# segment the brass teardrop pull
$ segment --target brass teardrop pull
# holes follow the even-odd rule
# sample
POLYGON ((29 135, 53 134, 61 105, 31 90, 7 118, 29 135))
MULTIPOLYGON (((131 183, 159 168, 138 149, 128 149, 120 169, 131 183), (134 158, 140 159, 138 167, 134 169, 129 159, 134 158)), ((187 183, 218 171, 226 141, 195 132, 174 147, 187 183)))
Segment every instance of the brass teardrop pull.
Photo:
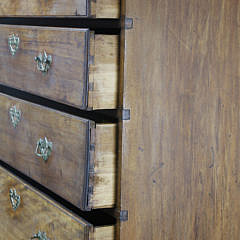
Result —
POLYGON ((10 53, 13 57, 15 55, 18 49, 20 44, 20 40, 19 36, 15 34, 11 34, 8 39, 8 44, 10 53))
POLYGON ((45 137, 46 138, 42 139, 41 138, 38 140, 36 148, 35 153, 38 157, 40 157, 45 161, 47 161, 49 157, 51 154, 53 145, 52 142, 48 141, 49 140, 45 137))
POLYGON ((21 199, 20 195, 18 195, 15 188, 11 188, 9 192, 10 200, 13 210, 16 211, 20 204, 21 200, 21 199))
POLYGON ((42 232, 40 231, 32 237, 30 238, 33 239, 46 240, 50 240, 47 236, 45 232, 42 232))
POLYGON ((45 50, 44 49, 43 53, 39 53, 39 55, 34 58, 36 59, 34 59, 37 63, 37 69, 42 72, 45 73, 47 73, 51 66, 52 62, 52 56, 47 54, 45 50))
POLYGON ((21 110, 17 109, 17 107, 16 106, 12 106, 9 110, 10 118, 12 124, 14 128, 16 128, 21 119, 21 110))

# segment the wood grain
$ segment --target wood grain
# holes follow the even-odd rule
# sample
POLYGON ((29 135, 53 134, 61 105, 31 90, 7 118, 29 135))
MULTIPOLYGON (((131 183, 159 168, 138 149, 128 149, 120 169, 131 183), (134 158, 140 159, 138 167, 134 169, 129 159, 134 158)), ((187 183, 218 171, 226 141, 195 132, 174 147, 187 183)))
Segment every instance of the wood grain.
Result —
POLYGON ((119 18, 120 14, 120 5, 119 0, 100 0, 96 1, 88 0, 47 0, 49 1, 41 0, 20 0, 22 1, 14 0, 1 0, 0 5, 0 16, 72 16, 87 17, 110 18, 119 18))
POLYGON ((120 18, 120 0, 98 0, 96 1, 92 0, 91 5, 91 14, 94 15, 95 13, 95 17, 98 18, 120 18))
POLYGON ((115 227, 113 226, 109 226, 105 227, 95 227, 94 230, 94 240, 112 240, 116 238, 114 238, 115 234, 115 227))
MULTIPOLYGON (((99 131, 94 122, 59 112, 10 97, 0 94, 0 158, 7 163, 51 190, 83 210, 90 209, 87 197, 89 190, 88 180, 90 172, 89 166, 90 150, 92 154, 91 160, 93 164, 99 167, 102 174, 101 179, 96 188, 106 188, 102 185, 106 184, 108 188, 105 189, 104 196, 96 195, 97 199, 103 200, 103 205, 113 206, 113 195, 115 191, 115 185, 108 182, 110 174, 115 175, 115 165, 111 162, 116 161, 115 145, 109 145, 104 153, 105 142, 104 138, 109 138, 116 144, 116 137, 113 133, 114 125, 106 126, 106 130, 104 130, 105 126, 101 126, 104 136, 99 131), (35 151, 38 139, 46 137, 53 143, 53 149, 49 158, 46 162, 41 158, 35 155, 35 151), (9 110, 12 106, 16 106, 17 109, 21 110, 21 120, 15 129, 10 121, 9 110), (96 136, 95 142, 89 139, 90 132, 96 136), (105 157, 105 155, 109 156, 104 165, 99 166, 105 157), (103 146, 96 146, 100 144, 103 139, 103 146), (112 164, 108 167, 107 160, 112 164), (95 144, 95 150, 91 148, 95 144), (108 178, 105 181, 104 177, 108 178)), ((100 201, 97 206, 101 206, 100 201)), ((94 183, 92 188, 95 189, 94 183)))
POLYGON ((121 166, 121 200, 120 209, 129 211, 129 221, 120 223, 120 239, 143 240, 155 239, 164 240, 213 240, 238 239, 240 234, 240 198, 239 183, 240 179, 239 146, 240 133, 239 129, 240 75, 240 54, 239 47, 240 31, 239 26, 240 2, 236 0, 204 0, 200 1, 190 0, 175 1, 171 0, 136 0, 132 1, 123 1, 122 15, 133 17, 134 28, 125 32, 125 39, 122 43, 125 50, 123 64, 124 83, 122 90, 122 107, 131 110, 131 120, 123 122, 121 130, 122 134, 122 143, 120 151, 122 157, 121 166))
POLYGON ((92 35, 90 43, 90 48, 91 52, 90 53, 94 58, 94 63, 90 65, 89 72, 89 82, 91 86, 89 90, 88 107, 94 109, 113 109, 117 108, 118 102, 118 95, 119 73, 119 37, 115 35, 92 35))
POLYGON ((70 29, 58 28, 38 27, 1 25, 0 28, 0 68, 1 74, 0 79, 0 83, 6 85, 58 101, 68 104, 77 106, 81 108, 86 108, 87 98, 86 100, 87 84, 87 66, 88 58, 87 54, 88 38, 89 33, 87 29, 70 29), (53 62, 48 72, 44 74, 37 69, 37 65, 33 58, 44 50, 53 57, 53 62), (20 39, 20 46, 15 56, 11 56, 8 46, 8 36, 14 33, 18 35, 20 39))
POLYGON ((89 197, 89 204, 88 202, 90 208, 106 208, 114 206, 116 202, 116 165, 117 161, 116 156, 116 144, 117 144, 115 140, 117 135, 117 126, 114 124, 97 124, 94 139, 95 137, 95 151, 93 154, 93 163, 90 174, 91 176, 90 183, 93 187, 93 193, 89 197))
POLYGON ((39 27, 0 25, 0 69, 1 73, 0 80, 0 84, 6 85, 38 95, 82 109, 100 109, 117 108, 116 100, 117 96, 118 70, 118 50, 119 48, 117 36, 100 35, 93 39, 95 47, 92 52, 96 53, 96 56, 92 55, 95 60, 91 65, 91 70, 88 75, 89 49, 89 29, 54 28, 46 27, 39 27), (41 72, 37 69, 37 65, 33 58, 44 50, 53 57, 53 62, 49 71, 45 74, 41 72), (14 33, 20 37, 20 46, 15 56, 11 56, 8 45, 8 37, 14 33), (89 88, 94 91, 90 97, 88 106, 88 85, 90 80, 94 81, 95 89, 89 88))
POLYGON ((0 219, 0 239, 6 239, 10 240, 21 239, 30 239, 40 231, 45 232, 49 239, 84 240, 92 239, 101 240, 114 240, 114 226, 104 227, 97 227, 96 229, 89 223, 83 219, 78 217, 67 211, 55 202, 47 198, 23 182, 0 167, 0 212, 1 212, 0 219), (10 203, 9 194, 9 189, 14 188, 21 197, 21 201, 19 207, 14 211, 10 203), (89 237, 93 235, 93 238, 89 237))

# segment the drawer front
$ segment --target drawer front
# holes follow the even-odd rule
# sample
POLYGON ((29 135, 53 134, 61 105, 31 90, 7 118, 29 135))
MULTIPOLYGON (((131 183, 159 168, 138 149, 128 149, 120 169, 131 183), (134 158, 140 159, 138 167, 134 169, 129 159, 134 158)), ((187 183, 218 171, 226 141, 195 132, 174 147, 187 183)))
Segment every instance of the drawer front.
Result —
POLYGON ((0 16, 77 16, 82 17, 115 18, 119 18, 119 13, 120 5, 119 0, 100 0, 96 1, 88 0, 47 0, 49 1, 43 0, 1 0, 0 5, 0 16))
POLYGON ((30 239, 34 237, 37 237, 33 239, 39 239, 40 234, 46 234, 47 239, 82 240, 94 239, 103 240, 114 240, 113 226, 95 228, 93 226, 83 219, 73 215, 54 202, 44 196, 26 184, 0 167, 0 223, 0 239, 6 239, 10 240, 21 239, 30 239))
POLYGON ((9 86, 39 95, 68 104, 82 108, 86 108, 87 102, 87 79, 88 51, 89 31, 85 29, 76 30, 70 29, 35 27, 26 27, 8 26, 0 25, 0 70, 1 74, 0 79, 1 84, 9 86), (47 64, 44 65, 44 50, 48 56, 46 59, 47 64), (10 51, 10 46, 15 51, 13 56, 10 51), (42 53, 42 61, 36 58, 42 53), (49 56, 53 59, 48 61, 49 56), (13 35, 15 35, 15 40, 13 35))
POLYGON ((97 203, 98 196, 102 197, 98 190, 105 187, 109 188, 106 192, 106 199, 103 200, 102 207, 111 207, 113 203, 114 186, 113 182, 109 182, 109 178, 114 179, 114 171, 116 158, 115 150, 113 144, 115 140, 113 132, 115 125, 103 126, 102 132, 98 132, 98 127, 91 121, 59 112, 1 94, 0 95, 0 159, 27 175, 75 205, 84 210, 89 210, 95 206, 89 201, 92 199, 97 203), (113 143, 105 145, 108 138, 112 138, 113 143), (94 166, 98 167, 98 173, 94 174, 94 166), (97 192, 94 196, 89 197, 91 191, 97 192), (98 177, 99 181, 92 180, 92 178, 96 179, 98 177), (110 168, 106 166, 110 164, 110 168), (96 147, 95 142, 98 144, 96 147))

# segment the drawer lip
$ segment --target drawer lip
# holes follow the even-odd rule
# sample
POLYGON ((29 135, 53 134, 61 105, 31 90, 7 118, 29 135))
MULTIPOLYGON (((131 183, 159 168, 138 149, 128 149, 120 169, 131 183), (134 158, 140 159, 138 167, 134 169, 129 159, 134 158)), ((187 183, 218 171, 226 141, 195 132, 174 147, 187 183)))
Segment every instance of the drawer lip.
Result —
MULTIPOLYGON (((35 44, 36 44, 38 48, 48 48, 52 49, 55 60, 53 62, 58 62, 51 70, 50 68, 51 74, 47 73, 44 80, 41 73, 35 72, 36 70, 32 69, 26 75, 26 77, 21 77, 23 70, 18 67, 15 61, 20 60, 31 59, 33 56, 32 50, 25 47, 26 49, 21 48, 21 44, 18 50, 20 53, 13 57, 8 54, 6 59, 9 65, 4 71, 5 78, 0 78, 0 84, 4 86, 8 86, 19 90, 24 91, 75 107, 83 110, 87 110, 88 106, 89 78, 90 41, 90 28, 78 28, 56 27, 34 26, 18 25, 0 24, 0 32, 8 34, 0 39, 0 45, 5 46, 4 51, 1 56, 2 59, 8 51, 5 39, 10 34, 16 32, 23 35, 30 43, 34 41, 26 34, 35 31, 39 34, 45 34, 44 41, 40 43, 37 39, 35 44), (57 69, 63 66, 63 63, 67 63, 66 59, 71 59, 71 56, 64 56, 58 55, 54 56, 56 54, 60 51, 60 45, 54 47, 47 42, 52 38, 48 37, 54 32, 57 34, 68 34, 72 33, 72 39, 74 34, 80 33, 84 34, 84 41, 80 49, 72 48, 76 53, 72 56, 76 57, 80 52, 83 58, 80 66, 80 60, 73 59, 73 71, 69 72, 67 79, 56 76, 60 70, 60 74, 64 73, 64 69, 57 69), (10 71, 11 69, 20 73, 16 78, 18 81, 11 81, 10 71), (17 70, 15 70, 13 66, 17 66, 17 70), (55 86, 58 91, 57 93, 55 90, 55 86), (39 83, 35 83, 37 79, 39 83), (66 95, 62 93, 66 91, 66 95), (55 82, 57 86, 52 83, 55 82), (33 78, 35 82, 32 81, 33 78)), ((31 62, 27 62, 27 68, 35 65, 31 62)), ((67 49, 73 46, 68 45, 67 49)), ((80 36, 83 41, 83 36, 80 36)))

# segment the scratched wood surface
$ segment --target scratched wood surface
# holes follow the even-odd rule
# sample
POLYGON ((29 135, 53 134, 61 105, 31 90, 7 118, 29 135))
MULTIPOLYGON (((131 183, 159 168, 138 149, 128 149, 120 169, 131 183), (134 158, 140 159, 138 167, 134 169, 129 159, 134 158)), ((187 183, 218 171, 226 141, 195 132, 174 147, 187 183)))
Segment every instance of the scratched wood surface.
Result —
POLYGON ((114 240, 114 226, 94 227, 83 219, 74 215, 63 208, 55 202, 43 195, 2 168, 0 166, 0 214, 0 239, 6 239, 10 240, 21 239, 30 239, 40 231, 46 233, 48 238, 52 240, 56 239, 77 240, 114 240), (9 193, 10 189, 15 189, 17 194, 20 196, 20 206, 15 210, 13 210, 10 200, 9 193))
POLYGON ((105 125, 98 126, 92 121, 62 113, 54 110, 30 103, 2 94, 0 94, 0 159, 33 179, 83 210, 100 207, 112 207, 115 203, 115 194, 116 150, 116 128, 115 124, 105 125), (45 136, 53 145, 51 154, 46 162, 40 157, 35 154, 37 143, 40 138, 44 140, 45 136), (12 125, 9 110, 14 106, 21 111, 21 118, 16 128, 12 125), (92 183, 93 197, 98 204, 91 203, 88 197, 89 189, 88 179, 92 173, 97 179, 92 183), (91 162, 94 167, 89 169, 90 153, 92 153, 91 162), (96 135, 95 139, 90 139, 90 133, 96 135), (96 147, 90 151, 90 146, 96 147), (100 192, 97 189, 105 189, 100 192))
POLYGON ((122 71, 124 75, 122 102, 123 107, 131 110, 131 120, 122 122, 121 152, 122 156, 121 193, 121 210, 129 210, 129 220, 120 224, 120 239, 143 240, 213 240, 238 240, 240 233, 240 166, 239 162, 240 156, 239 144, 240 136, 239 106, 240 100, 240 0, 184 0, 180 1, 170 0, 135 0, 131 1, 125 0, 123 4, 123 14, 134 19, 134 28, 125 32, 125 59, 122 58, 122 71))
POLYGON ((118 18, 120 15, 120 4, 119 0, 99 0, 95 1, 89 0, 50 0, 46 1, 44 0, 1 0, 0 5, 0 16, 73 16, 86 17, 109 18, 118 18))

